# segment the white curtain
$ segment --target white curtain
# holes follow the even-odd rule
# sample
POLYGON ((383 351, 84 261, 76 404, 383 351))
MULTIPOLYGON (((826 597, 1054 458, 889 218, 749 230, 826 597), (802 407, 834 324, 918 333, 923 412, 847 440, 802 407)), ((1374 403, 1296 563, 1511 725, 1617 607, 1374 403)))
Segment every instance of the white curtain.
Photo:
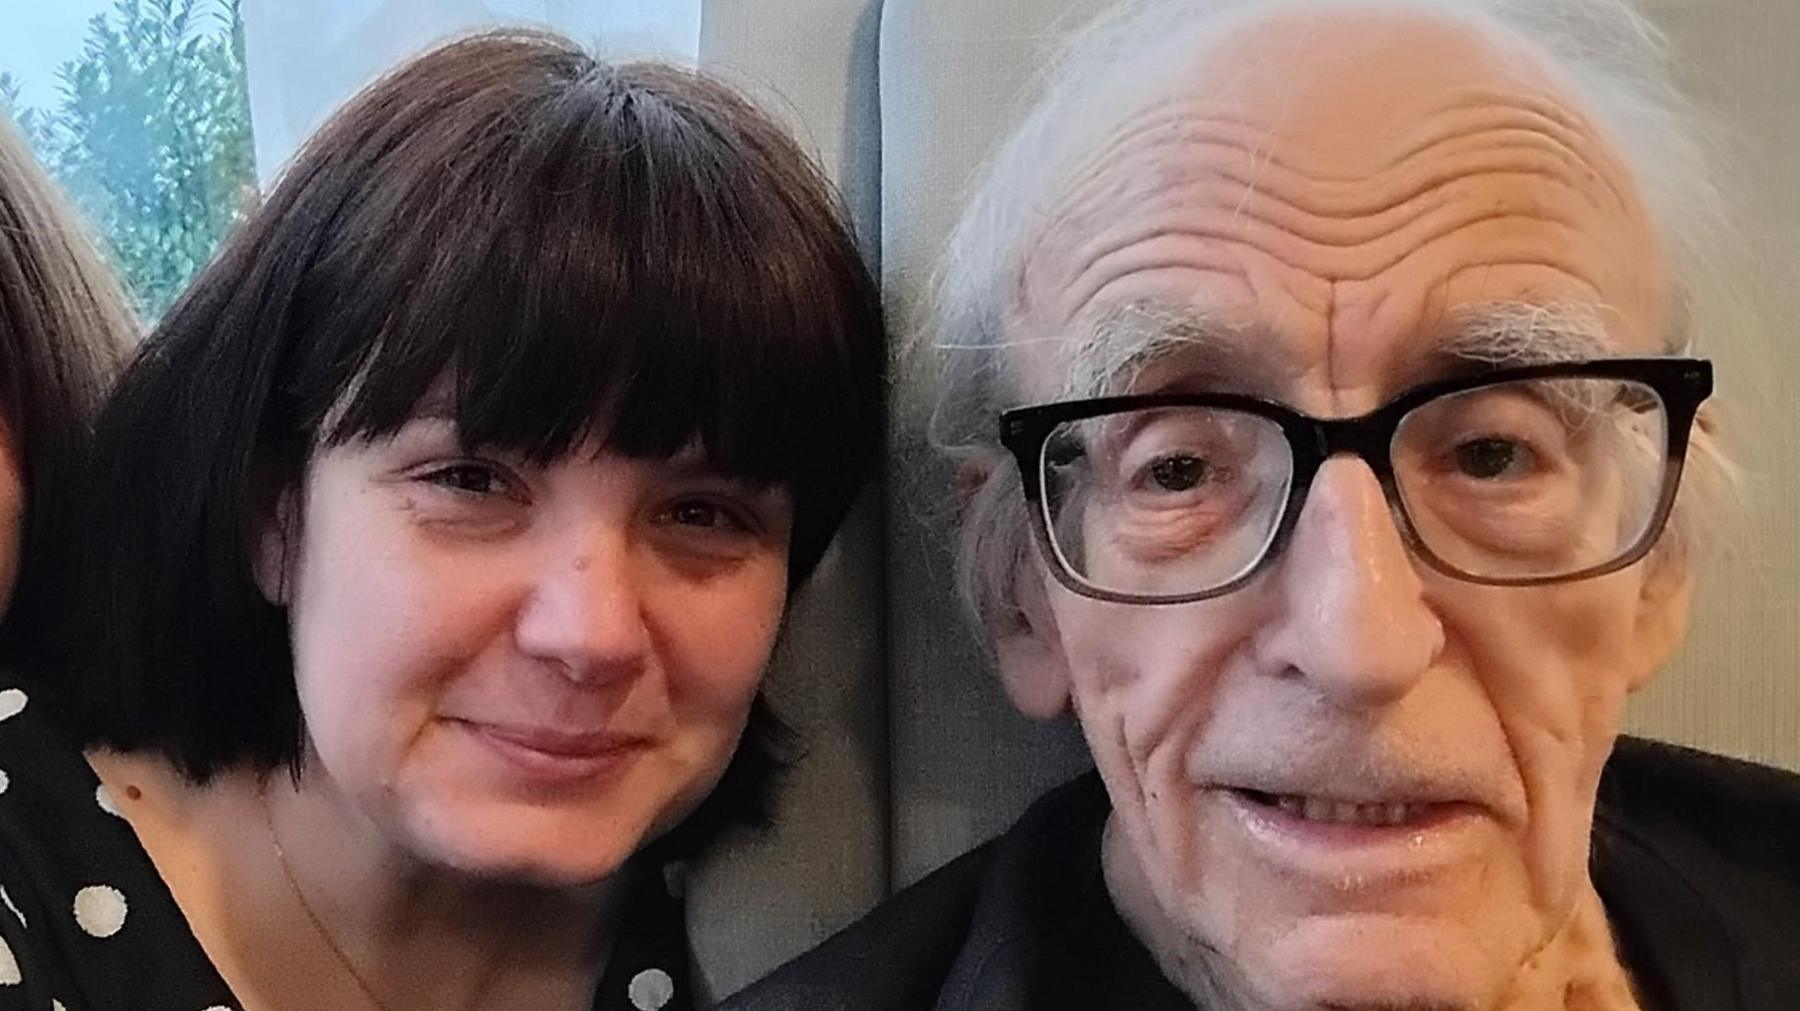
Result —
POLYGON ((266 185, 293 154, 299 143, 337 106, 384 70, 448 37, 486 26, 513 24, 555 29, 609 58, 660 57, 687 64, 696 63, 701 27, 701 0, 243 0, 246 58, 259 179, 266 185))

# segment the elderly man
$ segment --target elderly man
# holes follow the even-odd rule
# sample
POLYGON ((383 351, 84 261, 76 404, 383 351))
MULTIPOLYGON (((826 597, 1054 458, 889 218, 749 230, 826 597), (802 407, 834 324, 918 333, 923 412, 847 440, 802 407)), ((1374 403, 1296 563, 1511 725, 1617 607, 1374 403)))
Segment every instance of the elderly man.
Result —
POLYGON ((1683 637, 1692 571, 1692 524, 1721 468, 1704 417, 1711 367, 1688 356, 1713 201, 1647 25, 1612 0, 1283 2, 1169 0, 1110 15, 1076 40, 1041 103, 999 154, 955 238, 932 341, 981 360, 948 359, 942 434, 965 445, 961 567, 1011 698, 1029 714, 1076 713, 1098 770, 1042 799, 1009 833, 926 880, 737 1000, 744 1008, 1791 1009, 1800 1006, 1800 789, 1788 774, 1617 736, 1626 697, 1654 674, 1683 637))

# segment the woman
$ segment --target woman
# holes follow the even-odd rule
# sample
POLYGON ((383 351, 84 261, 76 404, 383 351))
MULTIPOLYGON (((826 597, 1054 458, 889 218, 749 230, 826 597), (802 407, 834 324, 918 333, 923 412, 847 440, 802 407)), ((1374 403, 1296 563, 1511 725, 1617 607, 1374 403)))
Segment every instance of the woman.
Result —
POLYGON ((54 579, 66 570, 61 557, 68 513, 67 503, 81 450, 134 325, 117 284, 8 119, 0 115, 0 670, 20 668, 42 648, 54 579))
MULTIPOLYGON (((769 756, 753 699, 791 591, 813 568, 854 495, 877 440, 882 331, 876 291, 815 172, 774 125, 714 83, 666 67, 605 67, 551 36, 511 33, 470 38, 427 55, 366 90, 323 128, 146 343, 100 421, 71 637, 80 645, 62 711, 93 765, 35 773, 34 815, 0 823, 4 844, 25 857, 0 869, 25 928, 1 916, 34 1008, 478 1008, 686 1008, 682 919, 660 871, 722 819, 752 808, 769 756)), ((0 766, 21 753, 6 738, 44 733, 0 724, 0 766)))

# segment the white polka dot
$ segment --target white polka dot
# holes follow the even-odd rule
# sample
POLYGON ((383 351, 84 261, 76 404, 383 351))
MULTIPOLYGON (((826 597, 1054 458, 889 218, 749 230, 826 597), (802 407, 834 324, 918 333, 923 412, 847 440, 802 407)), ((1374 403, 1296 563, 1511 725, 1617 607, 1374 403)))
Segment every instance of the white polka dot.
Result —
POLYGON ((105 938, 116 934, 124 924, 127 913, 127 903, 124 895, 116 889, 106 885, 96 885, 83 888, 75 896, 74 911, 77 922, 86 933, 97 938, 105 938))
POLYGON ((653 968, 641 971, 632 978, 628 986, 628 995, 633 1007, 641 1011, 657 1011, 666 1005, 673 997, 674 985, 670 976, 662 970, 653 968))
POLYGON ((17 715, 25 709, 28 702, 28 698, 25 692, 16 688, 0 690, 0 722, 17 715))
POLYGON ((0 986, 11 986, 20 984, 22 980, 22 974, 16 958, 12 950, 2 937, 0 940, 0 986))
POLYGON ((0 902, 3 902, 5 906, 19 921, 22 926, 29 927, 27 920, 8 894, 4 886, 0 886, 0 902))
POLYGON ((105 812, 117 817, 123 817, 122 813, 103 784, 96 787, 95 798, 98 807, 105 812))
POLYGON ((67 1011, 66 1007, 58 1000, 52 999, 52 1011, 67 1011))
POLYGON ((4 793, 10 785, 10 779, 4 770, 0 770, 0 793, 4 793))
POLYGON ((213 1005, 203 1010, 206 1011, 234 1011, 234 1009, 224 1005, 213 1005))

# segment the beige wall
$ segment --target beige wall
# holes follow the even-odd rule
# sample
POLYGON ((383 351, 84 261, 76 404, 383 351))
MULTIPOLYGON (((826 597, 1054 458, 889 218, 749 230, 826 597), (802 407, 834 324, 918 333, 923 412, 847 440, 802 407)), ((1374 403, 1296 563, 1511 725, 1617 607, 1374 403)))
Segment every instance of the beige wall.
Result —
POLYGON ((1672 666, 1637 699, 1631 715, 1632 730, 1800 770, 1800 466, 1800 184, 1800 2, 1792 0, 1653 0, 1644 6, 1668 32, 1682 57, 1690 91, 1719 116, 1728 141, 1725 153, 1747 247, 1741 276, 1742 294, 1757 331, 1745 337, 1701 335, 1701 349, 1719 364, 1719 400, 1730 409, 1725 419, 1745 474, 1746 513, 1741 530, 1726 531, 1725 552, 1701 578, 1689 642, 1672 666))

